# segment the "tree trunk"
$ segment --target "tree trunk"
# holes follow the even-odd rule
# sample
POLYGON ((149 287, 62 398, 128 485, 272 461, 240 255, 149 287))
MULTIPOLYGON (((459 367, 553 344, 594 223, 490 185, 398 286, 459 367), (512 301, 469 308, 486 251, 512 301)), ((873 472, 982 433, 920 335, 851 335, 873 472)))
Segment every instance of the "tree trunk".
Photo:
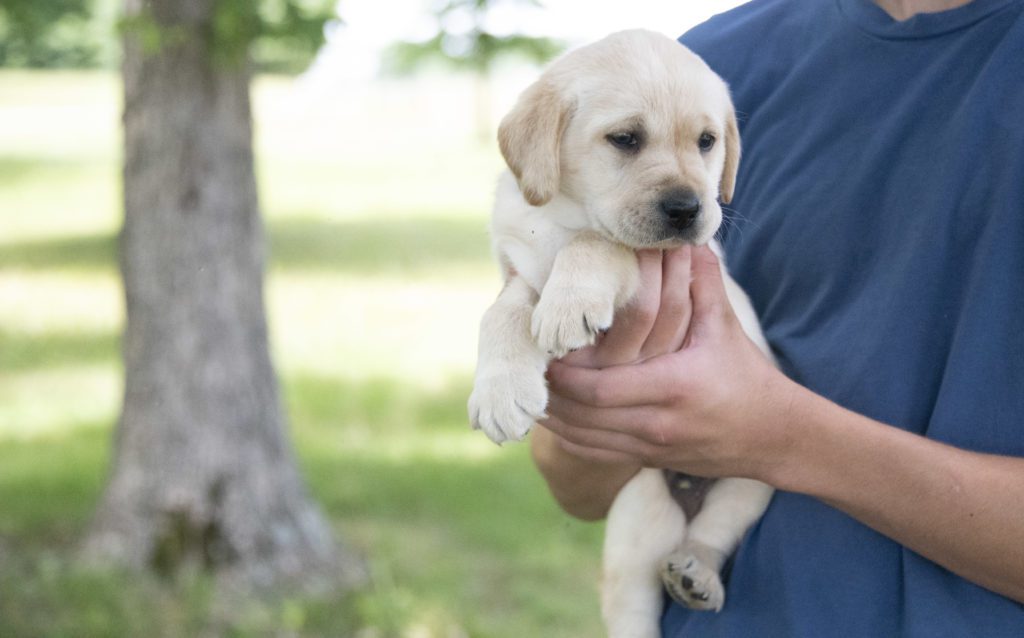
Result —
POLYGON ((112 473, 85 545, 87 558, 173 573, 185 565, 210 570, 235 582, 259 586, 310 584, 318 587, 351 584, 362 578, 360 564, 334 543, 328 525, 306 493, 287 440, 277 384, 269 355, 262 289, 264 250, 253 165, 248 65, 229 62, 214 55, 211 24, 216 0, 126 0, 126 15, 153 22, 161 35, 158 49, 143 48, 131 28, 126 36, 124 62, 125 219, 121 239, 121 265, 126 293, 127 321, 124 336, 125 391, 122 415, 117 429, 112 473))

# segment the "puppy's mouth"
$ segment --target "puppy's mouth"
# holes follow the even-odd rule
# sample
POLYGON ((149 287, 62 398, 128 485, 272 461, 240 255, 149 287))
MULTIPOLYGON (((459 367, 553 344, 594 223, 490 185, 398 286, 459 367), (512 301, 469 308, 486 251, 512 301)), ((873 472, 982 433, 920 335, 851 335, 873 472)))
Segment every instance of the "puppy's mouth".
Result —
POLYGON ((674 218, 665 214, 658 206, 652 206, 642 211, 637 211, 633 214, 623 216, 620 227, 611 233, 613 239, 634 249, 668 249, 686 245, 702 245, 710 241, 717 229, 710 229, 706 214, 699 212, 688 219, 674 218))
POLYGON ((705 237, 703 233, 688 232, 684 234, 676 232, 665 232, 660 239, 657 238, 638 248, 646 248, 667 249, 679 247, 685 245, 690 245, 697 246, 706 244, 710 238, 705 237))

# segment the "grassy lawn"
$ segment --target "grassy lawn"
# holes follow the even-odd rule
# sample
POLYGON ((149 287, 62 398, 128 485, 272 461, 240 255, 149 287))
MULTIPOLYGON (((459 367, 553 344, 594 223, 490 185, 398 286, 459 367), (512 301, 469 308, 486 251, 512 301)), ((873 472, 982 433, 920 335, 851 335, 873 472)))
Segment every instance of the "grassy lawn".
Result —
POLYGON ((294 599, 269 603, 217 601, 202 576, 166 583, 135 575, 89 570, 74 564, 73 553, 103 486, 122 387, 118 350, 123 308, 115 255, 119 216, 119 89, 116 76, 102 73, 32 73, 0 71, 0 636, 231 636, 586 637, 600 635, 597 600, 600 527, 572 521, 554 507, 523 446, 498 448, 467 428, 464 410, 475 353, 477 320, 500 286, 486 238, 486 217, 499 159, 496 149, 474 144, 468 87, 453 81, 430 92, 413 83, 360 87, 311 87, 276 78, 260 79, 255 88, 261 194, 271 251, 267 286, 274 355, 290 414, 291 432, 311 489, 340 535, 367 555, 374 576, 371 588, 348 600, 294 599))

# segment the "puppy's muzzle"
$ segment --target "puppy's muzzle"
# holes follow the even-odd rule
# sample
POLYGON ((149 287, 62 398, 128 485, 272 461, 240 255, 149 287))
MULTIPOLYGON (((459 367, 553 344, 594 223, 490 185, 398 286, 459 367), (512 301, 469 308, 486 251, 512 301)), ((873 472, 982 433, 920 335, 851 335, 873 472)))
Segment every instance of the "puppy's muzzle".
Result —
POLYGON ((696 223, 700 216, 702 206, 699 198, 694 191, 687 189, 679 189, 667 193, 659 203, 659 207, 669 227, 680 235, 685 235, 696 223))

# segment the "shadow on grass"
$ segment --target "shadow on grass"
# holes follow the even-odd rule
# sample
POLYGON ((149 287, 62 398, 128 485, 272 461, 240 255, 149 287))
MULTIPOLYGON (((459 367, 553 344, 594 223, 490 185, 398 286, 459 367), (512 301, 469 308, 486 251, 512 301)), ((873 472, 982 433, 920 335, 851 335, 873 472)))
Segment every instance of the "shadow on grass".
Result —
POLYGON ((26 156, 6 155, 0 157, 0 186, 15 184, 25 179, 50 175, 57 177, 64 177, 69 170, 81 170, 90 168, 96 165, 93 160, 85 160, 73 158, 64 158, 48 157, 44 160, 34 156, 26 156))
POLYGON ((33 159, 29 159, 10 157, 0 157, 0 186, 14 184, 28 176, 40 172, 40 162, 33 159))
MULTIPOLYGON (((438 267, 489 263, 490 251, 485 220, 438 217, 421 218, 391 215, 371 220, 329 222, 309 218, 269 222, 270 269, 368 274, 418 273, 438 267)), ((38 241, 17 242, 0 245, 0 269, 43 270, 47 269, 110 270, 117 268, 117 243, 115 235, 85 235, 38 241)))
POLYGON ((116 238, 111 235, 87 235, 64 237, 52 239, 9 243, 0 245, 0 270, 7 269, 42 270, 55 269, 90 270, 105 270, 117 268, 116 238))
POLYGON ((91 568, 78 564, 71 558, 50 552, 26 552, 0 565, 0 635, 96 638, 142 636, 157 638, 175 638, 183 636, 230 636, 234 637, 281 636, 354 636, 358 622, 352 598, 334 594, 304 597, 292 593, 246 597, 230 592, 219 595, 213 578, 205 574, 187 574, 171 582, 149 574, 91 568))
POLYGON ((0 328, 0 373, 22 372, 35 369, 73 364, 88 364, 112 361, 118 356, 120 339, 119 335, 109 331, 56 331, 33 335, 14 333, 0 328))
POLYGON ((270 223, 271 266, 279 269, 331 270, 367 273, 417 272, 441 266, 480 263, 490 260, 490 249, 485 220, 433 217, 383 216, 377 219, 343 223, 330 223, 312 219, 302 219, 270 223))
POLYGON ((434 392, 389 379, 358 382, 313 376, 295 376, 283 380, 291 414, 293 436, 307 483, 341 537, 369 555, 375 584, 346 603, 295 598, 265 608, 247 607, 217 612, 202 584, 178 590, 133 576, 77 570, 69 558, 98 498, 109 456, 109 428, 97 426, 71 428, 65 436, 26 441, 0 441, 0 550, 19 558, 0 570, 0 635, 143 635, 147 628, 164 627, 163 635, 340 635, 336 628, 358 626, 377 636, 408 635, 413 627, 426 628, 430 635, 484 635, 498 638, 539 634, 556 638, 599 634, 595 586, 600 528, 571 521, 557 510, 530 461, 526 445, 462 456, 459 449, 473 449, 480 434, 468 431, 463 412, 469 379, 453 379, 434 392), (450 451, 438 447, 437 441, 454 446, 450 451), (399 446, 408 453, 391 454, 399 446))
POLYGON ((11 544, 39 549, 49 546, 72 543, 86 523, 99 493, 109 452, 110 434, 107 424, 93 423, 71 424, 69 432, 30 440, 0 439, 0 502, 5 503, 0 513, 0 536, 6 536, 11 544))
POLYGON ((385 377, 357 381, 340 379, 322 375, 296 374, 285 378, 283 384, 292 420, 316 429, 319 434, 330 436, 348 425, 371 428, 374 432, 387 433, 418 431, 425 435, 446 431, 467 431, 466 401, 470 390, 471 379, 468 375, 449 379, 439 390, 431 391, 394 379, 385 377))

